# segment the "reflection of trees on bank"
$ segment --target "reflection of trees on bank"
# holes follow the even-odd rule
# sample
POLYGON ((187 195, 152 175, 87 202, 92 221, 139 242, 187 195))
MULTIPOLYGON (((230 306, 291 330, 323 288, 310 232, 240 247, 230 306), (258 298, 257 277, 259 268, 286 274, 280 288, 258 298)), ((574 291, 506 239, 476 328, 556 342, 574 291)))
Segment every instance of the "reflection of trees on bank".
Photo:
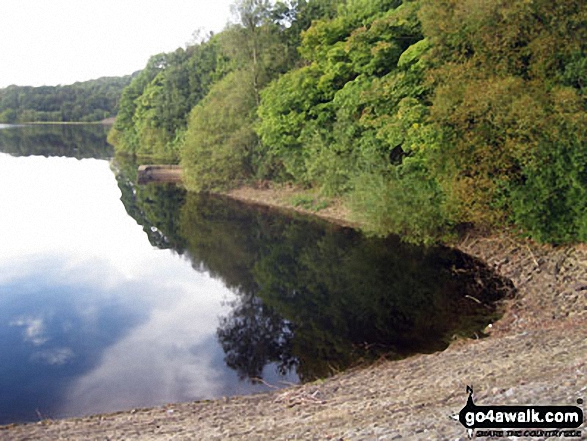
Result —
POLYGON ((135 161, 118 155, 112 163, 121 194, 121 199, 128 214, 142 227, 152 245, 161 249, 173 249, 182 255, 185 248, 185 241, 179 233, 179 220, 180 210, 185 201, 185 192, 174 184, 156 185, 138 185, 138 166, 135 161))
POLYGON ((396 359, 414 353, 441 350, 456 336, 474 336, 499 315, 494 303, 510 291, 510 285, 498 277, 479 261, 457 251, 446 248, 427 249, 401 243, 397 238, 369 239, 352 230, 299 217, 285 216, 263 208, 253 207, 228 199, 188 193, 173 186, 136 186, 136 166, 118 162, 118 178, 127 212, 144 227, 152 244, 162 248, 172 248, 189 256, 194 267, 222 280, 238 297, 230 314, 222 319, 217 334, 225 353, 225 362, 244 378, 262 378, 264 367, 273 363, 282 374, 294 368, 302 381, 308 381, 361 362, 372 360, 383 355, 396 359))
POLYGON ((473 336, 496 318, 496 310, 489 304, 504 294, 502 281, 488 279, 489 273, 475 260, 456 251, 447 249, 425 250, 401 244, 396 239, 380 240, 367 240, 350 231, 329 231, 323 232, 288 227, 284 232, 288 242, 277 243, 260 258, 254 270, 256 280, 261 288, 258 294, 264 302, 295 324, 294 353, 299 360, 298 374, 304 381, 327 375, 331 369, 342 369, 363 360, 371 360, 383 354, 393 358, 398 358, 419 352, 428 352, 444 349, 455 335, 473 336), (486 287, 475 284, 479 276, 486 287), (288 243, 298 243, 296 247, 289 247, 288 243), (478 304, 472 297, 482 302, 478 304))
POLYGON ((52 156, 73 157, 78 159, 87 158, 107 159, 113 156, 113 147, 107 143, 106 138, 108 127, 100 124, 84 125, 67 125, 53 124, 51 125, 34 125, 10 127, 0 130, 0 151, 15 156, 52 156))
POLYGON ((224 319, 218 334, 227 355, 227 362, 244 376, 259 375, 262 361, 277 363, 283 371, 295 364, 301 380, 310 380, 349 366, 361 359, 371 359, 385 353, 397 358, 416 352, 426 352, 443 349, 455 335, 471 336, 479 332, 498 315, 492 303, 510 290, 505 281, 497 278, 480 262, 455 250, 420 248, 400 243, 397 239, 366 239, 354 231, 275 214, 262 209, 252 209, 236 202, 189 194, 181 218, 182 231, 187 240, 189 253, 195 265, 222 279, 242 297, 230 316, 224 319))
POLYGON ((292 332, 291 325, 278 312, 266 305, 258 295, 259 287, 254 277, 253 269, 258 257, 260 244, 272 240, 272 223, 287 220, 284 216, 274 216, 261 209, 255 209, 228 199, 188 193, 181 217, 182 234, 187 240, 188 253, 196 269, 209 272, 213 277, 221 279, 225 285, 238 294, 238 300, 232 305, 233 309, 227 317, 222 318, 217 334, 224 351, 227 365, 236 370, 241 378, 248 378, 253 381, 262 378, 263 367, 274 362, 279 372, 284 375, 298 363, 292 352, 292 332))
POLYGON ((296 360, 292 352, 292 342, 293 334, 289 324, 271 308, 264 304, 260 298, 251 293, 241 293, 239 300, 234 303, 232 313, 222 319, 217 335, 225 353, 225 360, 228 366, 236 370, 241 379, 250 379, 254 381, 262 377, 264 367, 270 363, 276 363, 279 374, 284 375, 296 365, 296 360))
POLYGON ((264 212, 226 198, 205 196, 188 192, 186 201, 181 214, 181 234, 187 239, 189 252, 195 268, 207 271, 214 277, 220 279, 230 288, 240 292, 256 293, 258 288, 252 273, 258 254, 259 244, 268 241, 271 233, 271 223, 281 221, 280 216, 270 217, 264 212))

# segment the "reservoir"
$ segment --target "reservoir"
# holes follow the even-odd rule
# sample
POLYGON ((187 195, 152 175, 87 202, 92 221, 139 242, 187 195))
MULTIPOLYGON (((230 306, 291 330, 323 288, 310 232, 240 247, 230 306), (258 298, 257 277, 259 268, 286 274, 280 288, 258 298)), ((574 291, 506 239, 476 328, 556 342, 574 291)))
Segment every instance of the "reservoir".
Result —
POLYGON ((419 353, 443 350, 456 337, 483 337, 482 330, 500 316, 495 303, 511 292, 511 286, 476 259, 446 247, 427 248, 404 244, 396 237, 370 239, 353 230, 304 217, 251 206, 218 196, 191 194, 174 185, 137 185, 137 162, 115 156, 102 126, 45 126, 0 127, 0 424, 77 416, 266 391, 324 377, 380 358, 397 359, 419 353))

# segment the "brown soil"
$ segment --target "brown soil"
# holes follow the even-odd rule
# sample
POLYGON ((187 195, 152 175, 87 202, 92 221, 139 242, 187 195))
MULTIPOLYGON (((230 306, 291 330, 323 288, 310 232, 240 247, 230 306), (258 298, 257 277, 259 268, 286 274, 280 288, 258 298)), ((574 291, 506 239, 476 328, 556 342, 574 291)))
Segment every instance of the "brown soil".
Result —
MULTIPOLYGON (((477 404, 532 404, 575 405, 578 398, 587 399, 587 247, 583 245, 556 248, 538 245, 503 235, 467 237, 456 247, 483 260, 513 282, 518 294, 504 304, 505 315, 491 327, 489 338, 456 342, 443 352, 416 356, 404 360, 381 362, 373 366, 349 371, 328 379, 267 394, 181 404, 73 419, 0 427, 0 439, 21 440, 55 439, 86 440, 142 439, 149 440, 233 439, 268 440, 287 439, 322 440, 467 439, 465 428, 449 417, 461 409, 466 401, 465 385, 474 386, 477 404)), ((230 193, 233 197, 263 204, 287 206, 287 191, 243 189, 230 193)), ((321 216, 333 219, 345 216, 344 208, 335 206, 321 216)), ((583 428, 583 437, 587 436, 587 429, 583 428)))
POLYGON ((316 210, 305 208, 302 206, 294 206, 292 201, 295 201, 296 197, 312 197, 313 193, 304 190, 294 186, 285 186, 277 187, 265 186, 260 186, 256 188, 250 187, 241 187, 225 193, 232 198, 253 204, 268 206, 281 210, 291 211, 316 216, 341 225, 353 227, 359 227, 358 223, 351 220, 350 210, 344 206, 341 200, 333 198, 327 200, 327 207, 316 210))

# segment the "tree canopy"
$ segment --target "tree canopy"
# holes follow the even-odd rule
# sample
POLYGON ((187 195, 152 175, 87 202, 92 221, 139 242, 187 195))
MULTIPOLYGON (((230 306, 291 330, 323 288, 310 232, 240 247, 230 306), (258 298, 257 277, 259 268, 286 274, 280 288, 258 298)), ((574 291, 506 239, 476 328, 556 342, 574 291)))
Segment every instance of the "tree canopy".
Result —
POLYGON ((237 22, 203 42, 175 52, 156 56, 123 92, 118 119, 110 138, 120 151, 169 159, 183 163, 188 189, 200 191, 220 190, 261 179, 291 182, 345 199, 373 233, 384 235, 394 232, 411 241, 432 242, 448 238, 462 225, 501 226, 505 224, 537 240, 556 243, 587 240, 587 25, 587 4, 578 0, 516 2, 465 0, 294 0, 271 2, 264 0, 238 0, 234 7, 237 22))

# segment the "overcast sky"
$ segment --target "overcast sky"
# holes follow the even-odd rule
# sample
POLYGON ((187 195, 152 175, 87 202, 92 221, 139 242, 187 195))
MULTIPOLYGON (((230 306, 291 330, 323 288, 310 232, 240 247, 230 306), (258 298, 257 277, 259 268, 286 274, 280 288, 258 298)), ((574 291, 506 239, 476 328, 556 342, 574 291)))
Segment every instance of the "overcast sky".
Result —
POLYGON ((230 5, 234 0, 16 0, 0 0, 0 88, 12 84, 33 86, 67 84, 107 76, 123 76, 143 68, 151 55, 172 51, 179 47, 185 47, 197 29, 220 32, 230 18, 230 5))

